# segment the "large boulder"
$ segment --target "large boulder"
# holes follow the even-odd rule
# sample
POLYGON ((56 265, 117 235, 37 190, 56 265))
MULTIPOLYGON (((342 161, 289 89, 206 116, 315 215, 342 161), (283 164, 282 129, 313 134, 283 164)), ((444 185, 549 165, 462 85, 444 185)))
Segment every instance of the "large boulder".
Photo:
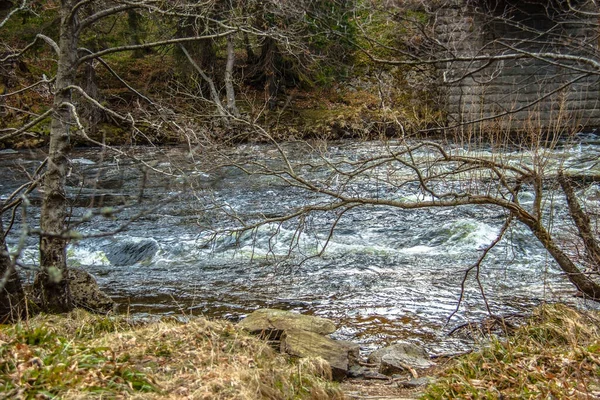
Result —
POLYGON ((69 277, 69 285, 73 301, 76 307, 83 308, 89 311, 101 313, 106 313, 114 310, 115 304, 110 297, 103 292, 99 287, 94 277, 90 274, 83 270, 77 269, 69 269, 68 273, 69 277))
POLYGON ((105 255, 112 265, 117 266, 130 266, 140 262, 152 259, 157 252, 159 247, 156 241, 152 239, 143 239, 145 240, 135 241, 128 240, 120 243, 116 243, 106 247, 105 250, 105 255))
POLYGON ((300 314, 288 311, 273 309, 260 309, 255 311, 237 324, 253 334, 256 334, 270 340, 279 340, 284 332, 288 330, 301 330, 315 333, 321 335, 325 335, 333 333, 336 329, 335 324, 331 321, 324 318, 300 314))
POLYGON ((426 369, 436 364, 431 361, 429 356, 425 350, 418 346, 410 343, 398 343, 391 346, 379 349, 369 355, 368 362, 372 364, 376 364, 380 365, 379 372, 389 375, 410 371, 413 369, 426 369))
POLYGON ((296 357, 304 358, 309 357, 320 357, 327 361, 331 367, 332 378, 337 381, 343 380, 348 374, 348 369, 357 364, 359 357, 359 346, 349 342, 341 341, 337 341, 321 335, 316 332, 311 332, 303 330, 291 329, 286 329, 281 338, 281 352, 296 357))

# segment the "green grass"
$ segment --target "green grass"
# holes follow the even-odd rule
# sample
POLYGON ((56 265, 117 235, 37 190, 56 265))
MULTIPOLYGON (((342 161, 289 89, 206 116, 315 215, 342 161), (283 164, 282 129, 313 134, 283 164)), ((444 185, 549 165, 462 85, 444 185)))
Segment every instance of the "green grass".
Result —
POLYGON ((185 324, 172 319, 152 323, 131 325, 125 318, 92 315, 82 311, 76 311, 64 316, 39 315, 29 321, 0 327, 0 399, 17 398, 33 399, 42 398, 59 398, 63 399, 100 398, 176 399, 183 398, 214 399, 341 399, 342 395, 337 386, 327 380, 328 366, 321 368, 318 361, 310 360, 294 363, 276 353, 262 341, 247 335, 228 322, 213 322, 199 318, 185 324))
POLYGON ((447 369, 436 383, 428 388, 422 399, 446 399, 450 398, 471 399, 574 399, 600 398, 600 316, 597 312, 585 311, 578 311, 564 305, 553 305, 538 308, 529 323, 518 329, 516 333, 508 339, 496 338, 480 351, 460 358, 447 369))

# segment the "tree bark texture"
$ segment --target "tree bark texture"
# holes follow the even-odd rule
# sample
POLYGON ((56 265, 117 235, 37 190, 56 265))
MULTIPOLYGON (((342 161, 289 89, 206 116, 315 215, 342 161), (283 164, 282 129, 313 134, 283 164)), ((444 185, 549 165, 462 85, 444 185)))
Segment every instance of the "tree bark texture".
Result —
POLYGON ((275 109, 277 102, 277 97, 279 82, 279 76, 276 63, 278 50, 276 41, 269 37, 265 37, 261 49, 261 54, 259 64, 261 67, 264 75, 265 85, 265 95, 270 109, 275 109))
POLYGON ((250 65, 254 64, 256 61, 256 56, 252 48, 252 46, 250 42, 248 33, 244 32, 243 36, 244 44, 246 51, 247 59, 246 57, 246 62, 249 66, 250 65))
POLYGON ((558 181, 566 197, 570 216, 578 230, 579 235, 583 242, 586 254, 586 257, 591 264, 593 269, 597 271, 600 269, 600 247, 597 242, 591 227, 589 216, 585 214, 576 196, 572 185, 568 177, 567 178, 561 170, 558 175, 558 181))
MULTIPOLYGON (((98 125, 103 119, 103 111, 83 98, 80 98, 78 102, 78 107, 81 111, 79 113, 82 118, 86 120, 86 129, 89 135, 95 135, 98 129, 98 125)), ((85 62, 84 69, 82 87, 89 96, 100 101, 99 89, 98 88, 96 72, 92 60, 85 62)))
POLYGON ((600 285, 593 280, 590 276, 582 272, 572 260, 556 243, 554 239, 538 220, 530 219, 521 219, 517 214, 517 218, 526 224, 554 259, 565 274, 569 281, 575 285, 585 296, 600 302, 600 285))
POLYGON ((41 308, 48 312, 67 312, 73 308, 68 281, 68 273, 66 261, 66 248, 68 241, 65 237, 66 232, 67 204, 65 185, 69 165, 70 137, 72 110, 66 105, 71 104, 71 90, 67 88, 74 83, 78 59, 77 55, 78 37, 76 16, 70 17, 70 11, 76 2, 72 0, 62 0, 60 14, 61 18, 59 44, 58 66, 55 83, 54 112, 51 123, 48 163, 42 188, 42 207, 40 221, 41 232, 40 241, 40 268, 34 286, 41 308))
MULTIPOLYGON (((136 9, 132 9, 127 12, 127 21, 129 26, 130 32, 130 43, 134 45, 140 45, 144 42, 143 38, 145 37, 145 28, 143 27, 142 18, 136 9)), ((132 58, 143 58, 146 54, 150 53, 150 49, 140 49, 132 51, 132 58)))
POLYGON ((233 35, 229 35, 227 38, 227 58, 225 74, 225 79, 224 77, 226 92, 226 96, 227 100, 226 103, 228 112, 236 118, 240 116, 240 114, 237 108, 235 98, 235 92, 233 84, 233 71, 235 60, 235 51, 234 44, 233 35))

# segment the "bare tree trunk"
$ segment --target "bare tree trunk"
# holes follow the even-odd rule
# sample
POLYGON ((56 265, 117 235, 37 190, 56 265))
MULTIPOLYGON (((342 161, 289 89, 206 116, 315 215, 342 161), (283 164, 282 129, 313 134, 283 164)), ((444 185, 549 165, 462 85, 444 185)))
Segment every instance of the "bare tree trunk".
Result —
MULTIPOLYGON (((141 21, 142 17, 135 8, 127 11, 127 22, 129 27, 130 35, 130 40, 131 44, 135 45, 139 45, 143 43, 143 37, 145 34, 141 21)), ((143 58, 150 51, 147 49, 137 49, 132 52, 132 58, 143 58)))
POLYGON ((572 187, 571 183, 561 170, 558 175, 558 180, 564 193, 565 193, 569 209, 569 213, 578 230, 580 236, 583 241, 587 259, 592 264, 592 268, 597 271, 600 269, 600 248, 592 231, 589 216, 586 215, 582 209, 572 187))
POLYGON ((190 63, 193 67, 207 84, 208 84, 211 96, 211 99, 215 105, 220 116, 223 117, 226 115, 225 109, 221 102, 219 95, 213 80, 209 77, 201 67, 201 66, 196 63, 190 54, 184 46, 181 45, 179 46, 183 53, 187 58, 190 63))
POLYGON ((261 48, 261 53, 260 62, 265 78, 265 91, 269 108, 274 109, 277 103, 278 81, 278 73, 276 65, 277 53, 277 42, 272 38, 266 37, 261 48))
POLYGON ((574 284, 585 296, 600 302, 600 285, 580 270, 566 253, 558 247, 555 241, 549 233, 541 224, 538 220, 527 218, 517 215, 517 218, 526 224, 554 259, 566 275, 570 282, 574 284))
POLYGON ((233 69, 235 61, 235 50, 234 46, 233 35, 229 35, 227 38, 227 60, 225 74, 225 79, 224 77, 226 92, 226 100, 227 108, 228 112, 236 118, 240 116, 239 111, 236 106, 235 101, 235 92, 233 84, 233 69))
POLYGON ((246 51, 247 57, 246 62, 249 66, 255 63, 256 57, 249 39, 249 36, 247 32, 244 32, 243 36, 244 44, 246 51))
MULTIPOLYGON (((86 121, 87 130, 89 135, 94 135, 98 129, 98 125, 103 119, 103 114, 101 110, 94 105, 88 102, 84 99, 81 99, 79 106, 80 110, 79 113, 86 121)), ((84 68, 83 79, 84 80, 82 85, 85 92, 91 97, 100 101, 99 91, 98 89, 96 72, 92 60, 85 62, 84 68)))
POLYGON ((40 225, 41 229, 40 244, 40 268, 34 284, 36 294, 39 299, 41 308, 49 312, 66 312, 74 308, 69 288, 66 258, 66 248, 68 241, 65 237, 66 231, 67 205, 65 185, 69 164, 71 117, 71 91, 68 87, 74 83, 77 64, 77 53, 78 37, 76 16, 69 16, 75 0, 63 0, 60 13, 61 19, 60 29, 58 66, 55 83, 54 112, 51 123, 48 163, 42 188, 43 193, 40 225))
POLYGON ((8 321, 15 321, 21 318, 25 317, 25 298, 21 280, 9 255, 4 238, 5 236, 1 219, 0 222, 0 323, 4 323, 8 321))

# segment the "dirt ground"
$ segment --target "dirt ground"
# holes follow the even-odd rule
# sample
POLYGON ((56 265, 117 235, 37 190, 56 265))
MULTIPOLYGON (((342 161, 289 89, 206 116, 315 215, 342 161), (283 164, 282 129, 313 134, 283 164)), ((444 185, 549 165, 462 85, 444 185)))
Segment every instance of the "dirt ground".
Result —
POLYGON ((408 373, 395 379, 383 380, 355 379, 348 379, 341 384, 341 388, 346 396, 350 400, 411 400, 418 399, 425 389, 425 385, 414 387, 406 387, 405 382, 410 381, 414 378, 427 379, 434 382, 451 361, 451 357, 444 357, 436 360, 436 364, 432 367, 418 372, 413 370, 414 376, 408 373))
POLYGON ((410 389, 401 387, 397 382, 391 381, 356 380, 347 380, 340 386, 349 400, 409 400, 417 399, 423 390, 423 387, 414 388, 410 389))

